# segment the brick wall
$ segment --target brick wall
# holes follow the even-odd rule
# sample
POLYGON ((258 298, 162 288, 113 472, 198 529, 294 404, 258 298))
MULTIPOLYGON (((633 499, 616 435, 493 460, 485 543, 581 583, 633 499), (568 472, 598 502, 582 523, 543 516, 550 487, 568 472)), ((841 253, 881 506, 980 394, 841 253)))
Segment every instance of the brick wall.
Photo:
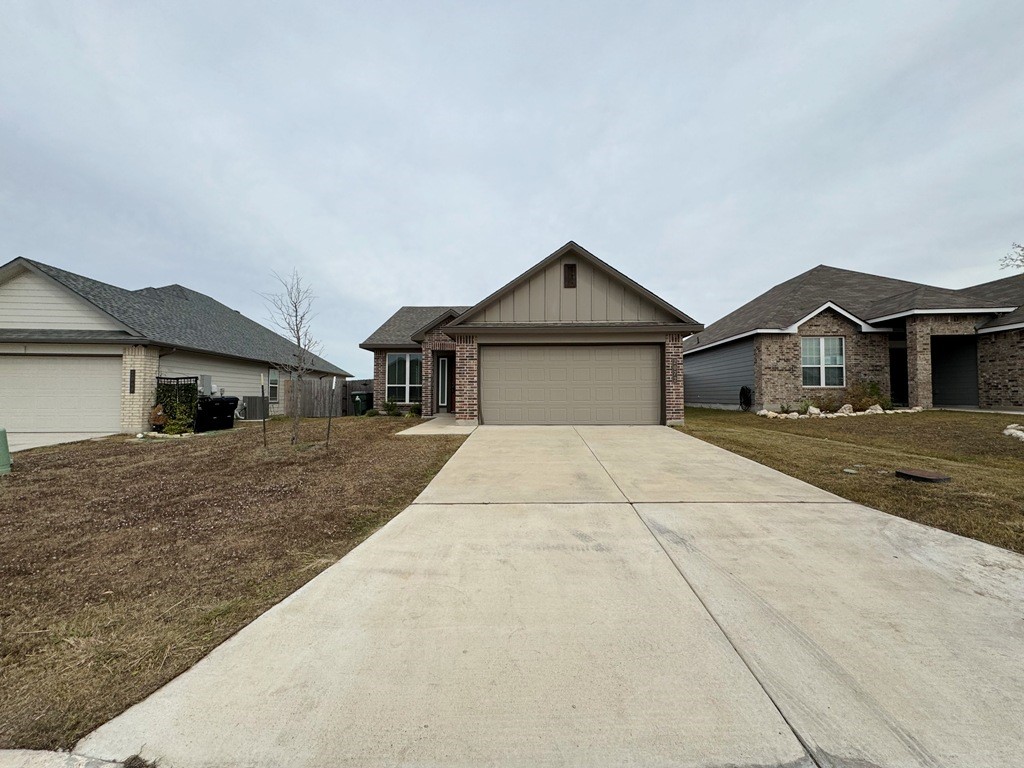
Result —
POLYGON ((444 334, 440 326, 425 335, 422 345, 423 355, 423 395, 422 412, 423 416, 433 416, 437 399, 434 378, 435 353, 441 351, 454 351, 456 347, 455 341, 444 334))
POLYGON ((386 399, 386 379, 387 351, 374 350, 374 409, 381 410, 386 399))
POLYGON ((1024 407, 1024 329, 997 333, 978 335, 979 391, 979 405, 984 408, 1024 407))
POLYGON ((906 323, 909 395, 909 405, 927 408, 933 407, 932 386, 931 337, 935 335, 975 335, 977 326, 988 318, 980 315, 918 315, 908 317, 906 323))
POLYGON ((454 339, 456 356, 455 370, 456 388, 456 419, 460 422, 478 423, 479 418, 478 403, 478 361, 479 351, 476 336, 458 336, 454 339))
POLYGON ((820 395, 845 393, 849 386, 856 383, 876 382, 885 396, 890 394, 889 341, 887 333, 862 333, 859 326, 833 310, 827 309, 799 327, 797 334, 759 334, 754 350, 755 383, 755 408, 777 408, 782 404, 793 406, 820 395), (801 337, 839 336, 844 338, 846 386, 840 388, 804 387, 802 383, 801 352, 801 337))
POLYGON ((665 359, 665 408, 666 424, 671 425, 680 425, 684 423, 684 380, 683 336, 679 334, 667 334, 664 353, 665 359))
POLYGON ((121 402, 120 425, 122 432, 133 433, 150 430, 150 412, 154 404, 155 397, 156 379, 159 369, 159 350, 155 347, 136 345, 125 347, 122 354, 121 402), (135 392, 131 393, 131 373, 135 371, 135 392))

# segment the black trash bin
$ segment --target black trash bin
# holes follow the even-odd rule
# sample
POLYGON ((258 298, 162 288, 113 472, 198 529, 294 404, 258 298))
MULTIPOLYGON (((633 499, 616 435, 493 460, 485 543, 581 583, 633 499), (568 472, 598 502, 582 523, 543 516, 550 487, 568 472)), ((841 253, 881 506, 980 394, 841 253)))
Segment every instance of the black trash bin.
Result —
POLYGON ((194 431, 198 433, 209 431, 233 428, 234 416, 239 401, 238 397, 219 397, 201 396, 198 398, 194 431))
POLYGON ((365 412, 373 407, 373 392, 356 392, 351 394, 352 404, 352 413, 357 416, 363 416, 365 412))

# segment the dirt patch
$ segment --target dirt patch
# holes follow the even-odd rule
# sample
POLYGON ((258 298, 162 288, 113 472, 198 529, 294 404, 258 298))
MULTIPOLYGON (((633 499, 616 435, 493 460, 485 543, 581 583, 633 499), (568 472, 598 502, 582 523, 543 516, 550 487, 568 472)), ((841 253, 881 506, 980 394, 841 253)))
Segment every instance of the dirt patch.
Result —
POLYGON ((870 416, 824 420, 767 420, 748 413, 694 408, 686 410, 686 432, 848 499, 899 516, 1024 554, 1024 445, 1001 436, 1007 416, 998 414, 932 411, 911 415, 870 416), (896 478, 894 471, 903 467, 933 470, 952 477, 950 483, 924 484, 896 478))
POLYGON ((138 701, 202 658, 215 646, 338 559, 411 502, 465 439, 458 436, 398 437, 394 434, 420 420, 348 418, 334 420, 329 452, 323 445, 326 420, 305 421, 299 446, 290 447, 287 422, 268 421, 269 449, 264 449, 259 424, 187 439, 138 441, 121 437, 18 453, 14 472, 0 480, 0 748, 68 749, 85 734, 138 701))

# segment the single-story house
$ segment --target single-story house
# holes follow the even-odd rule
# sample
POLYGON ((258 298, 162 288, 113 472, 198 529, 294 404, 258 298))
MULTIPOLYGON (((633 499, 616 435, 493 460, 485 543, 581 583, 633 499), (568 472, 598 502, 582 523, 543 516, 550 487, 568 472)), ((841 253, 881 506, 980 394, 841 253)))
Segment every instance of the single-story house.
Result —
POLYGON ((753 390, 753 407, 773 409, 815 399, 827 393, 842 393, 854 383, 874 384, 897 404, 923 407, 966 406, 997 408, 1024 406, 1024 273, 957 291, 821 265, 776 286, 684 341, 687 405, 738 408, 742 386, 753 390))
MULTIPOLYGON (((268 386, 272 406, 278 399, 280 367, 294 360, 294 343, 208 296, 178 285, 130 291, 22 257, 0 266, 0 425, 12 432, 73 432, 106 434, 147 429, 157 377, 211 376, 213 385, 226 394, 240 397, 261 395, 261 375, 268 386)), ((345 371, 317 356, 312 375, 349 377, 345 371)))
POLYGON ((681 424, 683 417, 683 339, 704 326, 571 241, 503 287, 472 306, 402 307, 359 346, 374 353, 375 404, 390 400, 404 407, 420 402, 424 416, 453 412, 459 422, 471 424, 681 424))

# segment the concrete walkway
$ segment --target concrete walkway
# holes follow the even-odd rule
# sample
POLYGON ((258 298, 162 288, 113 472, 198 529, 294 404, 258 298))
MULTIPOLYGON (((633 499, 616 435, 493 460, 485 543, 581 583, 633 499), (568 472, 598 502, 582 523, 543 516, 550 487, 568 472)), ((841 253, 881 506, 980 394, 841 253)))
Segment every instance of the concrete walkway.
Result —
POLYGON ((116 433, 75 433, 71 432, 65 433, 16 432, 8 434, 9 449, 12 453, 36 448, 102 438, 116 433))
POLYGON ((664 427, 480 427, 409 508, 347 556, 148 699, 83 739, 76 753, 117 760, 138 752, 168 768, 191 766, 608 765, 751 766, 1018 766, 1024 745, 1024 557, 869 510, 664 427))

